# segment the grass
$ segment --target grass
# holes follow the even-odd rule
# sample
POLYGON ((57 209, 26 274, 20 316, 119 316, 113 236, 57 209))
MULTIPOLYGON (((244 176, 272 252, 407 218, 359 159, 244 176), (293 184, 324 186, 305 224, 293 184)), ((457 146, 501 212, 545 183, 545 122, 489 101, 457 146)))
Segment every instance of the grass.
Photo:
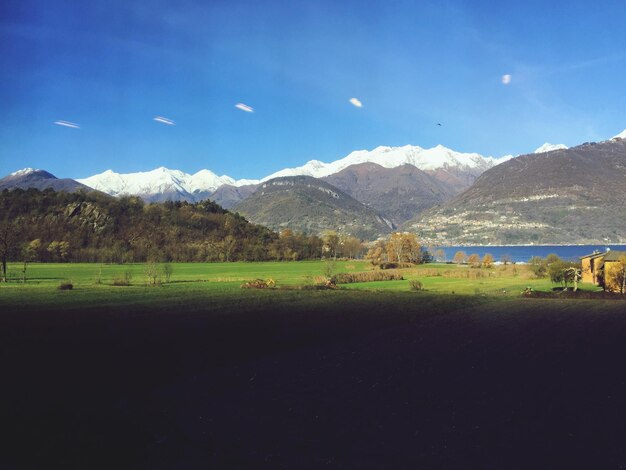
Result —
MULTIPOLYGON (((22 284, 18 275, 21 265, 9 264, 9 277, 12 281, 0 287, 1 296, 0 303, 19 298, 27 302, 36 302, 38 296, 52 297, 50 301, 55 302, 55 295, 51 293, 61 284, 71 282, 74 286, 73 297, 92 297, 98 302, 127 296, 131 302, 137 297, 152 297, 160 302, 171 295, 176 296, 179 292, 199 294, 205 291, 215 293, 238 291, 242 283, 256 279, 273 279, 278 286, 296 286, 310 284, 329 268, 326 261, 304 261, 299 262, 227 263, 172 263, 173 273, 168 284, 161 275, 162 286, 168 288, 167 293, 154 289, 146 291, 145 287, 151 282, 145 274, 145 264, 107 265, 82 263, 74 264, 48 263, 34 263, 28 266, 26 284, 22 284), (119 279, 126 279, 131 286, 124 286, 119 279)), ((517 297, 521 291, 527 287, 542 291, 550 291, 554 286, 547 278, 535 279, 526 266, 499 266, 488 269, 473 269, 462 266, 442 264, 429 264, 394 271, 403 276, 404 280, 392 280, 361 282, 341 285, 345 289, 360 290, 410 291, 410 281, 417 280, 422 282, 424 290, 436 293, 450 293, 468 295, 482 294, 499 297, 506 296, 517 297)), ((386 271, 375 271, 370 263, 363 261, 338 261, 332 264, 334 273, 350 273, 355 281, 360 277, 375 278, 386 271), (361 274, 371 272, 370 276, 361 274)), ((579 288, 585 290, 599 290, 596 286, 581 284, 579 288)))
MULTIPOLYGON (((324 262, 264 263, 174 264, 171 282, 148 287, 143 265, 32 264, 26 285, 15 281, 0 286, 0 368, 3 380, 0 414, 8 432, 0 458, 1 468, 314 468, 331 465, 340 468, 510 467, 511 459, 521 467, 612 467, 626 459, 623 443, 626 387, 621 366, 626 353, 624 303, 607 300, 521 298, 520 291, 529 285, 550 291, 552 283, 532 278, 523 267, 492 270, 481 276, 462 277, 470 268, 433 265, 401 270, 405 280, 349 284, 337 290, 241 289, 242 281, 271 278, 288 287, 308 283, 328 266, 324 262), (130 271, 131 286, 112 286, 113 279, 130 271), (409 282, 419 278, 427 291, 410 291, 409 282), (57 289, 65 281, 75 285, 71 292, 57 289)), ((361 272, 373 269, 365 262, 337 262, 335 272, 361 272)))
MULTIPOLYGON (((451 301, 450 295, 464 298, 463 302, 470 305, 469 297, 483 297, 491 300, 520 299, 520 293, 527 287, 540 291, 550 291, 554 286, 548 279, 535 279, 526 266, 500 266, 489 269, 473 269, 453 265, 433 264, 397 270, 405 279, 340 284, 338 291, 317 292, 280 289, 313 284, 316 277, 328 270, 329 264, 324 261, 299 262, 227 263, 174 263, 170 282, 151 287, 144 271, 144 264, 119 265, 34 263, 29 266, 25 285, 16 279, 0 286, 0 307, 5 311, 45 311, 65 309, 70 311, 101 310, 113 310, 129 312, 156 311, 250 311, 276 308, 293 309, 303 308, 326 309, 333 305, 378 305, 382 302, 393 307, 415 301, 415 296, 440 295, 439 301, 450 303, 455 309, 458 299, 451 301), (256 279, 273 279, 279 289, 242 289, 241 284, 256 279), (416 280, 422 282, 423 292, 413 292, 410 283, 416 280), (71 291, 60 290, 59 285, 70 283, 74 286, 71 291), (115 285, 120 278, 129 279, 130 286, 115 285)), ((334 273, 351 273, 356 277, 365 272, 377 273, 369 262, 362 261, 336 261, 332 266, 334 273)), ((598 290, 596 286, 582 284, 581 289, 598 290)), ((19 265, 9 265, 9 271, 17 272, 19 265)))
MULTIPOLYGON (((258 278, 272 278, 283 284, 302 284, 311 276, 320 275, 325 265, 324 261, 302 261, 300 262, 269 262, 249 263, 245 262, 223 263, 172 263, 173 271, 171 282, 241 282, 258 278)), ((34 263, 28 266, 27 274, 28 284, 44 284, 70 279, 79 286, 94 285, 99 278, 103 284, 111 284, 115 276, 122 276, 129 272, 132 276, 132 284, 146 283, 145 265, 140 263, 123 265, 79 263, 72 264, 62 263, 34 263)), ((335 266, 337 272, 359 272, 373 269, 370 263, 363 261, 338 261, 335 266)), ((18 282, 21 274, 21 264, 9 264, 8 270, 9 276, 18 282)))

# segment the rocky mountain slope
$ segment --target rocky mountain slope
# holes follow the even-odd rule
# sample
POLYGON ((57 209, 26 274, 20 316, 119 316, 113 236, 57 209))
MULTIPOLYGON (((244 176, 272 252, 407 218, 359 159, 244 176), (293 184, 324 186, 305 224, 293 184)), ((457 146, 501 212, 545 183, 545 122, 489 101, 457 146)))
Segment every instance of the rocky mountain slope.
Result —
POLYGON ((375 163, 363 163, 350 166, 332 175, 322 178, 325 181, 340 189, 354 198, 389 218, 398 225, 414 217, 425 210, 448 200, 459 192, 456 184, 450 184, 409 164, 393 168, 385 168, 375 163))
POLYGON ((418 231, 427 239, 451 244, 580 243, 616 243, 626 241, 626 139, 616 138, 599 143, 586 143, 577 147, 521 156, 497 166, 483 173, 471 188, 439 207, 431 209, 405 225, 409 229, 418 231))
POLYGON ((375 239, 381 234, 390 232, 395 226, 390 221, 342 191, 326 182, 308 176, 278 177, 261 184, 252 195, 232 208, 252 222, 277 230, 288 228, 309 233, 320 233, 326 230, 335 230, 365 239, 375 239))
POLYGON ((240 186, 236 186, 228 184, 224 184, 217 188, 214 192, 210 193, 209 199, 226 209, 230 209, 251 195, 258 188, 259 184, 253 184, 240 186))

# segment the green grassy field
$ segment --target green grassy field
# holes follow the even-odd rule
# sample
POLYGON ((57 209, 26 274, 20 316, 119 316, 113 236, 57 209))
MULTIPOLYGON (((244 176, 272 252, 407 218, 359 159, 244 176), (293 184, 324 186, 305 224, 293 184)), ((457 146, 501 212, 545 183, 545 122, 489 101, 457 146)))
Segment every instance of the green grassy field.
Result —
MULTIPOLYGON (((626 348, 625 302, 611 299, 523 298, 519 293, 525 286, 551 291, 551 282, 535 278, 523 265, 480 270, 448 265, 428 265, 402 270, 405 280, 347 284, 332 290, 301 290, 295 286, 310 284, 328 267, 325 262, 174 264, 170 282, 148 287, 143 265, 32 264, 25 284, 15 280, 0 286, 0 369, 2 373, 0 412, 8 432, 0 458, 0 468, 316 468, 330 465, 339 468, 492 468, 537 468, 618 467, 626 458, 623 444, 626 388, 622 372, 626 348), (272 277, 277 283, 277 289, 240 289, 241 282, 272 277), (131 271, 131 286, 111 286, 114 278, 131 271), (422 280, 425 290, 410 291, 409 281, 422 280), (59 283, 72 281, 73 290, 58 290, 59 283)), ((363 261, 339 261, 336 272, 363 272, 374 268, 363 261)), ((10 265, 10 271, 19 274, 20 265, 10 265)))
MULTIPOLYGON (((308 301, 312 303, 328 301, 341 296, 343 302, 355 295, 360 300, 368 297, 379 298, 402 293, 406 296, 415 295, 410 288, 410 280, 422 281, 424 289, 427 293, 517 299, 525 287, 548 292, 555 286, 547 279, 536 279, 526 266, 497 266, 490 269, 479 269, 443 264, 422 265, 400 270, 404 280, 351 283, 338 286, 343 293, 324 291, 319 292, 283 290, 279 287, 295 288, 314 284, 330 268, 334 273, 371 271, 375 269, 369 262, 355 260, 330 262, 322 261, 244 263, 173 263, 169 283, 161 273, 158 286, 151 286, 144 264, 113 265, 101 264, 32 264, 28 266, 25 284, 20 280, 22 265, 10 264, 8 270, 10 282, 0 286, 0 306, 24 309, 91 308, 113 306, 140 309, 144 308, 165 309, 184 303, 188 309, 203 308, 209 303, 214 308, 237 305, 244 309, 276 302, 308 301), (240 288, 241 284, 257 278, 274 280, 278 288, 269 290, 249 290, 240 288), (114 279, 129 276, 130 286, 114 286, 114 279), (69 281, 74 285, 71 291, 58 290, 58 285, 69 281)), ((595 286, 581 284, 581 289, 598 290, 595 286)))
MULTIPOLYGON (((238 283, 257 278, 273 278, 279 283, 285 285, 304 284, 313 276, 321 276, 326 262, 321 261, 302 261, 300 262, 264 262, 250 263, 244 262, 222 263, 172 263, 173 273, 171 279, 173 283, 186 282, 238 283)), ((68 279, 77 287, 96 285, 98 278, 103 285, 111 284, 114 277, 123 275, 128 272, 132 274, 131 285, 141 285, 146 283, 145 264, 119 264, 61 263, 34 263, 27 267, 27 282, 28 286, 39 285, 50 286, 68 279)), ((364 271, 373 269, 371 264, 364 261, 339 261, 335 263, 336 272, 364 271)), ((13 280, 13 284, 20 284, 22 266, 18 264, 9 264, 8 269, 9 278, 13 280)))

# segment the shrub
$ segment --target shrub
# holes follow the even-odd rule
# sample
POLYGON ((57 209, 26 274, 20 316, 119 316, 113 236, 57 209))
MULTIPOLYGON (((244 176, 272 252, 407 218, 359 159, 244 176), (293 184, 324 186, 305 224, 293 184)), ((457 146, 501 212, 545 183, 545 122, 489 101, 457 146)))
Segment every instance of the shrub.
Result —
POLYGON ((336 270, 337 266, 336 261, 332 260, 325 260, 324 265, 322 270, 322 274, 327 278, 332 278, 336 270))
MULTIPOLYGON (((332 278, 327 278, 323 276, 315 276, 313 284, 307 284, 297 287, 297 289, 302 290, 321 290, 336 289, 337 285, 332 278)), ((288 289, 290 287, 285 287, 288 289)))
POLYGON ((118 274, 114 276, 112 283, 113 286, 129 286, 132 278, 132 274, 130 271, 126 271, 126 272, 122 274, 118 274))
POLYGON ((314 279, 314 287, 318 289, 335 289, 337 284, 336 276, 329 277, 323 276, 316 276, 314 279))
POLYGON ((96 274, 95 279, 94 281, 96 285, 98 285, 102 284, 102 266, 100 266, 99 269, 96 274))
POLYGON ((246 282, 240 286, 242 288, 253 289, 258 289, 273 288, 276 284, 274 280, 270 278, 266 280, 262 279, 257 279, 250 281, 246 282))
POLYGON ((574 278, 576 274, 575 269, 579 266, 575 263, 560 261, 556 261, 549 265, 548 269, 548 273, 552 282, 556 284, 560 284, 565 288, 571 283, 575 282, 574 278))
POLYGON ((410 290, 415 291, 419 291, 423 290, 423 285, 421 281, 417 280, 412 280, 410 281, 409 282, 410 290))
POLYGON ((535 256, 529 260, 529 268, 537 278, 542 278, 546 277, 548 270, 548 265, 547 261, 544 261, 541 257, 535 256))
POLYGON ((58 287, 59 290, 72 290, 73 288, 73 284, 70 282, 62 282, 58 287))
POLYGON ((163 274, 165 278, 165 283, 170 283, 171 277, 173 273, 173 266, 169 263, 165 263, 162 268, 163 274))
POLYGON ((367 272, 347 273, 342 273, 335 275, 332 279, 338 284, 344 284, 360 282, 370 282, 392 280, 402 280, 403 278, 402 274, 396 271, 365 271, 367 272))
POLYGON ((147 284, 156 285, 161 283, 161 270, 156 262, 148 261, 145 266, 144 271, 147 280, 147 284))
POLYGON ((439 277, 443 276, 443 271, 440 269, 422 269, 421 268, 420 273, 423 277, 439 277))
POLYGON ((386 262, 380 264, 380 269, 385 270, 403 268, 409 268, 414 266, 414 264, 413 263, 401 262, 402 263, 396 262, 386 262))

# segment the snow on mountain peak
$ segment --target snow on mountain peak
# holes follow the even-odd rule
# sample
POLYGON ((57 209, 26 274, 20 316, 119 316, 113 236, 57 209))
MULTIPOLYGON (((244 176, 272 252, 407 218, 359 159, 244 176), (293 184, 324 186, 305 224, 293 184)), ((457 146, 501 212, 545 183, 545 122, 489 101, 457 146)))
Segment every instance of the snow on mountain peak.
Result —
POLYGON ((233 185, 237 182, 229 176, 224 175, 220 177, 211 171, 206 169, 203 169, 192 175, 188 175, 187 183, 187 190, 191 192, 200 192, 213 191, 223 184, 229 184, 233 185))
POLYGON ((9 176, 15 177, 18 176, 24 176, 37 171, 41 171, 40 170, 31 168, 25 168, 20 170, 19 170, 10 174, 9 176))
POLYGON ((613 137, 612 139, 626 139, 626 128, 625 130, 613 137))
POLYGON ((480 154, 457 152, 442 145, 426 149, 418 146, 406 145, 401 147, 379 146, 371 150, 357 150, 338 160, 328 163, 317 160, 311 160, 299 167, 282 169, 260 180, 246 179, 235 180, 227 175, 219 176, 206 168, 192 175, 183 172, 162 167, 146 172, 119 174, 109 170, 97 175, 77 180, 88 186, 115 196, 127 194, 145 196, 164 194, 171 194, 191 200, 203 197, 225 184, 235 186, 252 185, 278 177, 304 175, 319 178, 334 174, 352 165, 367 163, 374 163, 386 168, 394 168, 408 164, 425 171, 452 168, 457 168, 479 174, 509 158, 496 159, 492 157, 484 157, 480 154))
POLYGON ((114 196, 127 195, 141 195, 146 196, 167 193, 179 194, 193 200, 193 193, 205 193, 214 191, 223 184, 240 185, 257 183, 253 180, 244 180, 236 181, 228 176, 218 176, 209 170, 201 170, 192 175, 179 170, 172 170, 162 166, 151 171, 120 174, 111 170, 86 178, 76 180, 86 185, 114 196))
POLYGON ((366 150, 353 151, 345 157, 330 163, 324 163, 317 160, 312 160, 300 167, 284 169, 265 177, 260 181, 266 181, 273 178, 284 176, 306 175, 319 178, 334 174, 352 165, 364 163, 375 163, 387 168, 394 168, 405 164, 409 164, 423 170, 434 170, 447 167, 461 167, 486 170, 495 164, 491 157, 485 157, 476 153, 463 153, 454 151, 441 145, 426 149, 416 146, 406 145, 401 147, 380 146, 370 151, 366 150))
POLYGON ((550 152, 556 150, 565 149, 569 148, 566 145, 562 144, 551 144, 547 142, 546 142, 534 151, 535 154, 542 153, 550 152))

